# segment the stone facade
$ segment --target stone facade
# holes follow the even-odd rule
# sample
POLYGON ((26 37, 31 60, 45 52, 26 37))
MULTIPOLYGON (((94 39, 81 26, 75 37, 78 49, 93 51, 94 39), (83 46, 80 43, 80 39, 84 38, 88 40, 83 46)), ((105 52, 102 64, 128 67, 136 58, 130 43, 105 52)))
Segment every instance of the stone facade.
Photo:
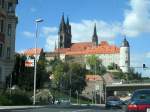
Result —
POLYGON ((16 30, 17 22, 18 24, 18 19, 16 15, 15 16, 16 5, 18 4, 18 0, 0 0, 0 82, 1 87, 3 87, 5 83, 6 76, 10 75, 12 72, 14 64, 15 47, 16 30))

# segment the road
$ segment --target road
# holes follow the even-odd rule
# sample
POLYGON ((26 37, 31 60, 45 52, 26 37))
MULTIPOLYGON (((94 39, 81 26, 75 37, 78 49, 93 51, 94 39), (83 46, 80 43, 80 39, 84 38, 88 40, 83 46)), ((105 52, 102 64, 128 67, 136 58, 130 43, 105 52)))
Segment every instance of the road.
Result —
POLYGON ((123 110, 119 109, 108 109, 110 110, 103 108, 105 107, 93 106, 77 106, 63 107, 65 106, 52 107, 48 106, 50 107, 38 108, 24 109, 18 109, 14 110, 16 109, 12 110, 11 109, 9 110, 5 110, 1 112, 124 112, 123 110))

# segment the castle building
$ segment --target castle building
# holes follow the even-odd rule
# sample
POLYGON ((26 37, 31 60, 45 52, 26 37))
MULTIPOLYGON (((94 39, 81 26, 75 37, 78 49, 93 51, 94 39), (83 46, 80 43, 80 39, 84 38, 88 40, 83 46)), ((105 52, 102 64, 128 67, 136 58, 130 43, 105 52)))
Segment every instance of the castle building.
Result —
POLYGON ((72 43, 71 24, 70 26, 69 20, 67 17, 67 22, 65 22, 64 16, 63 14, 59 28, 58 37, 58 48, 55 49, 53 53, 49 53, 45 54, 47 56, 46 58, 50 57, 51 55, 52 54, 58 54, 61 60, 68 61, 73 61, 83 63, 87 64, 86 63, 86 57, 92 55, 96 55, 101 61, 102 59, 102 64, 107 67, 109 65, 112 63, 114 63, 118 65, 124 73, 129 71, 130 61, 130 48, 129 43, 126 39, 126 37, 123 41, 121 46, 119 47, 115 46, 117 45, 112 45, 110 44, 106 41, 100 41, 102 42, 98 43, 98 38, 97 34, 96 23, 94 26, 94 30, 91 40, 91 42, 86 42, 72 43))
POLYGON ((17 16, 15 14, 16 5, 18 4, 18 0, 0 0, 0 87, 3 87, 5 83, 6 76, 10 75, 13 69, 14 65, 15 46, 16 29, 16 27, 18 20, 17 16))

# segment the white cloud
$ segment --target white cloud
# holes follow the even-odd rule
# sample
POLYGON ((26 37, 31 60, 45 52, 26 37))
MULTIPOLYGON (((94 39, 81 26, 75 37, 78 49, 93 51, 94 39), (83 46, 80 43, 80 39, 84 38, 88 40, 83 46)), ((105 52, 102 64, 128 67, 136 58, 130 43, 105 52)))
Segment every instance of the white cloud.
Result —
POLYGON ((27 37, 34 37, 34 33, 28 31, 24 31, 23 34, 24 35, 27 37))
POLYGON ((58 32, 58 28, 56 27, 49 27, 45 26, 43 27, 42 28, 42 32, 44 35, 48 35, 52 33, 57 33, 58 32))
POLYGON ((150 52, 148 52, 147 54, 146 52, 146 57, 149 58, 150 58, 150 52))
MULTIPOLYGON (((55 42, 58 42, 57 41, 58 36, 56 35, 49 35, 46 39, 45 50, 48 51, 53 51, 55 46, 55 42)), ((56 43, 56 44, 57 44, 58 43, 56 43)))
POLYGON ((94 29, 94 25, 96 22, 98 36, 99 38, 99 40, 111 40, 115 38, 117 34, 118 35, 120 33, 120 29, 121 25, 120 23, 115 23, 109 24, 103 21, 99 20, 100 21, 96 20, 83 20, 79 23, 71 23, 72 29, 73 42, 74 41, 91 41, 94 29))
POLYGON ((18 53, 21 54, 19 53, 24 53, 25 49, 21 49, 16 52, 18 53))
POLYGON ((131 8, 130 10, 125 10, 125 18, 123 22, 123 26, 124 32, 127 36, 134 37, 135 37, 142 33, 146 32, 150 32, 150 26, 149 28, 150 24, 150 0, 130 0, 130 3, 129 4, 131 8))

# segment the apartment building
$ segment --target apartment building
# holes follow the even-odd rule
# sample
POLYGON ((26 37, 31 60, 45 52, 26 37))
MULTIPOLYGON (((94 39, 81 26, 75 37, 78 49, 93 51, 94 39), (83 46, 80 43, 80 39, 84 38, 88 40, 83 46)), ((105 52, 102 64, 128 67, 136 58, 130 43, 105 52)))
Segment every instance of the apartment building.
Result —
POLYGON ((4 87, 5 83, 6 77, 7 76, 11 74, 14 66, 14 62, 15 48, 16 29, 17 23, 18 23, 18 19, 15 13, 16 7, 18 3, 18 0, 0 0, 0 87, 4 87))

